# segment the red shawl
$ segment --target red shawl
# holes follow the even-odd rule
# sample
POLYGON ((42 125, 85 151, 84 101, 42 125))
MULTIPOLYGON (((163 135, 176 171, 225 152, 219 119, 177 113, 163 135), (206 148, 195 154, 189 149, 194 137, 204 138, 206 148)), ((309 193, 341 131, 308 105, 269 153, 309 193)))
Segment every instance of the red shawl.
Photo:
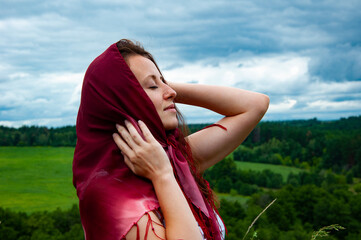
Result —
POLYGON ((187 199, 196 219, 203 230, 207 239, 220 239, 219 229, 213 209, 201 193, 191 173, 186 159, 181 153, 178 138, 179 134, 178 128, 170 132, 165 130, 153 104, 122 57, 115 43, 90 64, 85 75, 82 89, 81 102, 78 114, 76 129, 78 138, 73 160, 73 183, 77 191, 81 218, 86 240, 118 240, 123 238, 134 224, 146 213, 160 207, 150 180, 136 176, 125 164, 118 148, 111 135, 116 132, 115 123, 123 124, 126 118, 135 125, 137 120, 142 120, 166 151, 172 163, 175 175, 187 199))

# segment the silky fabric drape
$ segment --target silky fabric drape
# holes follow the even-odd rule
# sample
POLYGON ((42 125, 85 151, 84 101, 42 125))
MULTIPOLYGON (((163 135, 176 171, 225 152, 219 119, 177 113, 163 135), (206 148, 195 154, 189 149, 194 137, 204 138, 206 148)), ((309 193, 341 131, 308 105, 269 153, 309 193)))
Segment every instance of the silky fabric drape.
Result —
POLYGON ((136 120, 142 120, 147 126, 153 135, 164 148, 173 166, 175 175, 191 207, 200 226, 207 226, 208 235, 213 239, 220 239, 219 230, 213 210, 200 192, 189 168, 187 161, 181 153, 178 139, 180 130, 166 131, 153 104, 124 60, 115 44, 112 44, 109 48, 94 60, 87 69, 83 83, 80 107, 78 112, 76 128, 77 134, 77 142, 74 155, 73 168, 73 183, 77 191, 81 218, 86 240, 105 240, 122 239, 134 224, 147 212, 160 208, 152 185, 150 181, 144 178, 136 176, 126 165, 120 152, 112 137, 112 133, 116 132, 115 123, 124 125, 124 119, 129 120, 140 132, 136 120))

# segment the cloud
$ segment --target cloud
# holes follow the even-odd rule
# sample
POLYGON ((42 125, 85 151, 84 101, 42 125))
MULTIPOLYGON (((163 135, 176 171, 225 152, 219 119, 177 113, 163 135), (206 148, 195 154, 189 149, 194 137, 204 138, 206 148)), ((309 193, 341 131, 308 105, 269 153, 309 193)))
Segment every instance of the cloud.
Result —
MULTIPOLYGON (((254 91, 266 93, 270 96, 271 103, 265 119, 288 119, 292 118, 303 119, 306 117, 317 117, 321 119, 334 119, 345 114, 358 115, 361 113, 361 82, 357 81, 327 82, 310 75, 309 68, 310 59, 293 55, 278 56, 270 56, 247 58, 236 61, 225 61, 217 66, 211 66, 201 61, 169 70, 164 71, 164 75, 169 81, 202 83, 243 88, 254 91)), ((217 114, 212 114, 199 109, 193 110, 184 107, 184 111, 191 114, 196 112, 200 115, 207 114, 207 117, 220 118, 217 114)))
POLYGON ((194 82, 207 84, 233 86, 260 92, 273 92, 272 89, 276 89, 275 94, 279 95, 294 92, 298 92, 303 89, 303 85, 308 83, 309 79, 308 72, 308 58, 291 55, 281 55, 271 56, 239 58, 238 60, 226 60, 228 59, 219 60, 219 65, 214 66, 202 61, 190 64, 164 71, 164 76, 171 81, 184 82, 194 82))
POLYGON ((0 122, 8 125, 11 121, 16 125, 17 122, 46 123, 52 125, 56 123, 63 125, 74 125, 76 116, 77 109, 79 105, 81 85, 83 77, 83 73, 62 73, 32 75, 28 74, 16 74, 12 75, 11 80, 5 85, 0 85, 0 92, 5 93, 0 96, 0 122), (63 123, 58 119, 64 119, 63 123))
MULTIPOLYGON (((162 72, 168 81, 228 86, 241 88, 268 94, 271 99, 271 104, 265 119, 305 118, 305 116, 324 118, 337 118, 341 112, 354 115, 361 112, 361 82, 357 81, 337 82, 327 82, 321 81, 310 75, 308 67, 310 59, 292 54, 288 55, 276 55, 248 57, 235 60, 223 59, 219 65, 209 65, 207 61, 199 61, 195 63, 181 65, 162 72)), ((52 126, 65 125, 74 125, 79 102, 83 73, 58 73, 34 75, 22 73, 10 74, 11 84, 7 84, 7 90, 4 95, 0 97, 1 124, 18 126, 22 124, 41 123, 52 126)), ((218 121, 221 116, 210 111, 195 107, 181 105, 180 108, 189 123, 218 121)))
POLYGON ((323 110, 332 111, 343 111, 348 110, 346 111, 355 110, 360 110, 361 102, 361 100, 345 101, 340 102, 336 102, 324 100, 320 100, 313 102, 309 103, 309 106, 308 106, 310 110, 312 109, 315 111, 323 110))
POLYGON ((296 105, 297 101, 298 100, 287 98, 283 100, 283 101, 276 104, 270 104, 269 108, 269 112, 274 113, 282 113, 286 112, 290 110, 296 105))
POLYGON ((321 78, 325 81, 347 81, 349 80, 354 81, 356 80, 361 81, 361 46, 351 46, 350 44, 346 44, 331 48, 333 49, 322 48, 312 51, 312 60, 310 64, 310 70, 311 74, 317 76, 321 78))
MULTIPOLYGON (((271 107, 265 119, 285 119, 315 117, 326 119, 360 114, 361 110, 358 105, 361 75, 361 14, 361 2, 357 0, 341 1, 286 1, 280 0, 266 1, 232 0, 197 2, 185 0, 180 3, 158 0, 150 2, 145 0, 123 1, 100 0, 82 1, 61 0, 47 1, 3 0, 0 15, 0 123, 17 125, 23 123, 54 125, 70 124, 74 124, 79 100, 82 76, 90 62, 111 44, 122 38, 138 39, 154 55, 168 80, 230 86, 266 93, 271 97, 271 107)), ((196 111, 186 108, 193 121, 203 121, 196 111)))

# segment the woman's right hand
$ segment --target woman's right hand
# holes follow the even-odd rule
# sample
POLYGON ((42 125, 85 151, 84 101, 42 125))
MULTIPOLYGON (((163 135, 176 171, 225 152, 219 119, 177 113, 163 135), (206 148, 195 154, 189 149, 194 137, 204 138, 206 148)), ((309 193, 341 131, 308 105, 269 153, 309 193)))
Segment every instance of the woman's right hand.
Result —
POLYGON ((140 135, 132 124, 126 120, 125 123, 126 128, 120 125, 116 125, 119 134, 115 133, 113 135, 114 140, 124 157, 124 160, 127 165, 135 174, 149 179, 152 181, 160 177, 164 177, 169 175, 173 175, 173 170, 168 157, 162 146, 160 144, 153 136, 145 124, 141 121, 139 121, 139 126, 144 136, 144 140, 140 135))

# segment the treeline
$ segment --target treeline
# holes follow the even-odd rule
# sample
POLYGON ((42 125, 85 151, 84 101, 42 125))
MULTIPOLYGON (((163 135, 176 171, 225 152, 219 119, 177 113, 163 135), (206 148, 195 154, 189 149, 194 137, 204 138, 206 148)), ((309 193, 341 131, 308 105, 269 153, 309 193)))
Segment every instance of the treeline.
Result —
POLYGON ((30 126, 31 127, 25 126, 18 128, 12 128, 0 126, 0 146, 75 146, 77 140, 75 126, 68 126, 57 128, 53 128, 30 126))
POLYGON ((261 191, 260 187, 275 188, 279 189, 284 185, 283 180, 281 175, 273 172, 269 170, 259 171, 245 170, 237 169, 236 163, 234 161, 232 156, 228 156, 228 157, 221 161, 211 168, 205 171, 204 176, 209 183, 212 189, 220 193, 226 193, 246 195, 253 195, 251 194, 261 191))
POLYGON ((356 177, 361 177, 361 116, 327 122, 319 121, 315 119, 302 121, 270 122, 261 122, 252 132, 243 144, 233 152, 235 160, 253 162, 267 163, 298 167, 306 169, 331 169, 335 172, 345 174, 349 173, 356 177))
MULTIPOLYGON (((303 171, 297 174, 291 173, 288 176, 286 181, 283 181, 282 174, 275 173, 268 169, 262 171, 246 170, 238 169, 232 155, 231 155, 226 158, 211 168, 207 170, 204 174, 205 179, 209 182, 212 188, 217 192, 222 193, 239 194, 248 196, 258 192, 261 192, 263 188, 279 189, 286 185, 291 185, 295 187, 307 185, 314 185, 318 187, 326 187, 336 184, 354 184, 353 177, 351 173, 344 175, 334 173, 330 170, 320 169, 315 169, 308 171, 303 171)), ((354 185, 354 191, 361 193, 361 183, 354 185)))
MULTIPOLYGON (((267 163, 291 166, 307 169, 331 169, 336 172, 345 174, 349 172, 355 177, 361 177, 361 116, 355 117, 343 118, 336 121, 318 121, 317 119, 292 121, 261 122, 252 132, 241 146, 234 151, 234 160, 241 161, 267 163)), ((76 142, 76 137, 75 126, 68 126, 59 128, 31 127, 12 128, 0 126, 0 146, 75 146, 76 142)), ((197 131, 208 125, 204 124, 190 124, 189 128, 191 132, 197 131)))
MULTIPOLYGON (((248 147, 253 147, 258 146, 270 141, 272 139, 276 139, 280 141, 289 141, 298 143, 303 147, 307 147, 312 139, 316 140, 320 139, 324 140, 328 136, 327 133, 332 132, 333 134, 346 133, 359 134, 361 129, 361 116, 356 117, 342 118, 340 120, 330 121, 320 121, 316 119, 306 120, 276 121, 269 121, 261 122, 252 132, 248 137, 243 144, 248 147)), ((31 126, 25 126, 18 128, 0 126, 0 146, 75 146, 76 142, 76 135, 75 126, 69 126, 54 128, 31 126)), ((189 127, 190 132, 195 132, 207 126, 209 124, 190 124, 189 127)), ((315 146, 315 154, 319 153, 321 146, 315 146)))
POLYGON ((75 205, 70 209, 65 211, 58 209, 52 212, 36 212, 29 214, 21 212, 15 212, 8 209, 4 209, 0 207, 0 239, 3 240, 73 240, 84 240, 84 235, 80 220, 79 209, 77 205, 75 205))
MULTIPOLYGON (((70 146, 75 147, 77 138, 76 134, 76 130, 75 126, 68 126, 55 128, 51 128, 34 126, 23 126, 19 128, 14 128, 10 127, 0 126, 0 146, 56 146, 70 146)), ((189 132, 194 132, 199 130, 208 125, 206 124, 193 124, 189 125, 189 132)))

